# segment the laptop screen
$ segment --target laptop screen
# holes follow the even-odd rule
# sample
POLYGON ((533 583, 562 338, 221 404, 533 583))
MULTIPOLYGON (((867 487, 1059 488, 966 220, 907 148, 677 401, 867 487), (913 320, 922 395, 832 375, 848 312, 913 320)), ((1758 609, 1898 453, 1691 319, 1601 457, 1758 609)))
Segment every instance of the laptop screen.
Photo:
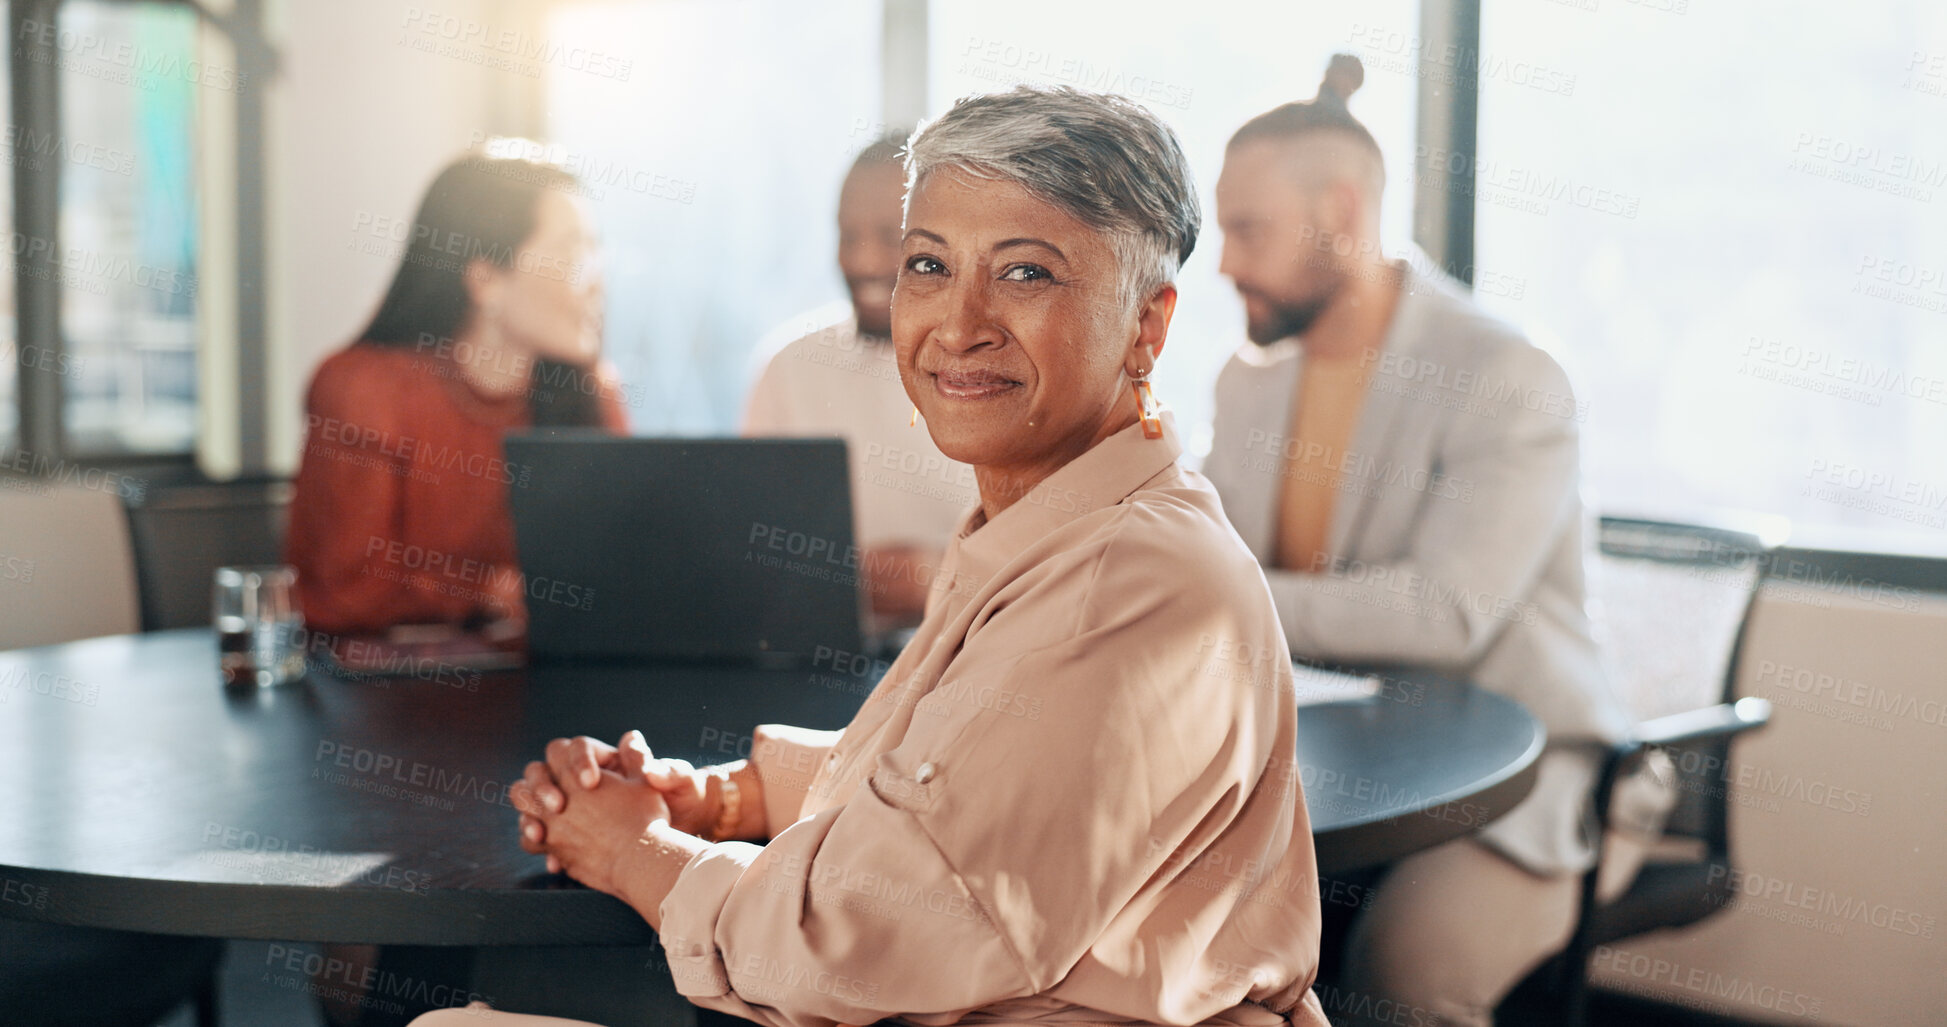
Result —
POLYGON ((630 438, 577 432, 509 436, 505 444, 512 477, 509 492, 529 616, 531 659, 628 659, 786 666, 809 662, 817 651, 858 651, 861 640, 863 554, 855 547, 845 444, 839 439, 630 438))

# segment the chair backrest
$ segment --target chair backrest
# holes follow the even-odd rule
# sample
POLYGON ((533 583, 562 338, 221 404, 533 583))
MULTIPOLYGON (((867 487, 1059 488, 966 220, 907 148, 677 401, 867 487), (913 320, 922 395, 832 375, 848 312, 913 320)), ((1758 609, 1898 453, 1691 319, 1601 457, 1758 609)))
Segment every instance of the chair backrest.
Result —
POLYGON ((0 650, 137 631, 140 625, 136 573, 123 499, 112 491, 53 485, 28 479, 9 479, 0 490, 0 650))
MULTIPOLYGON (((1737 658, 1768 548, 1758 535, 1732 529, 1623 518, 1603 518, 1600 536, 1600 557, 1590 575, 1590 609, 1600 643, 1621 696, 1639 719, 1648 719, 1734 700, 1737 658)), ((1704 839, 1715 850, 1723 848, 1728 785, 1728 740, 1720 739, 1699 744, 1676 760, 1682 784, 1679 801, 1664 832, 1704 839)))
POLYGON ((287 480, 261 480, 224 483, 201 482, 187 485, 151 486, 139 501, 129 502, 128 520, 138 571, 142 631, 209 625, 212 573, 219 566, 281 563, 291 486, 287 480))

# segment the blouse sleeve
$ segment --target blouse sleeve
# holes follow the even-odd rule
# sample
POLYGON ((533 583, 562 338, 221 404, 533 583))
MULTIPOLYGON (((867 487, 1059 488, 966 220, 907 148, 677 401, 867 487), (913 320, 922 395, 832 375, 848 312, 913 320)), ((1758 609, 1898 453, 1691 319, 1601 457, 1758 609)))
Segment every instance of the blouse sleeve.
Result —
MULTIPOLYGON (((1237 637, 1240 605, 1198 587, 1199 573, 1156 532, 1120 530, 1081 559, 1052 562, 1013 583, 1023 590, 991 614, 929 691, 887 679, 868 701, 906 703, 912 720, 899 747, 884 755, 846 801, 784 829, 763 849, 739 842, 714 845, 688 864, 662 906, 664 944, 678 989, 696 1003, 781 1027, 869 1023, 891 1015, 953 1017, 997 1001, 1045 992, 1070 974, 1111 922, 1145 887, 1160 887, 1173 852, 1231 821, 1243 803, 1237 767, 1266 767, 1273 733, 1275 693, 1199 676, 1200 638, 1237 637)), ((1267 612, 1248 629, 1276 637, 1267 612)))
POLYGON ((755 727, 750 762, 761 782, 768 834, 774 837, 797 820, 813 779, 842 735, 842 731, 817 730, 778 724, 765 724, 755 727))
POLYGON ((305 442, 291 500, 285 560, 297 569, 299 602, 308 627, 330 633, 378 631, 400 623, 460 621, 471 611, 472 599, 412 589, 386 576, 369 574, 371 546, 401 537, 405 460, 386 443, 399 437, 393 398, 382 382, 366 381, 356 367, 335 356, 319 369, 308 394, 305 442))

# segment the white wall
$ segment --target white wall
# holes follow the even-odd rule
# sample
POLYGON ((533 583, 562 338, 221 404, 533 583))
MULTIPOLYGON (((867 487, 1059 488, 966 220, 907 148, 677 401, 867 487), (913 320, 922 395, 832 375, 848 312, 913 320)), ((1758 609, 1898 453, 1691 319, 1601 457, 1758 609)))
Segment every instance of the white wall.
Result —
POLYGON ((536 38, 544 4, 496 0, 330 0, 272 0, 269 20, 284 65, 269 94, 268 129, 272 275, 270 313, 272 463, 276 471, 294 472, 301 440, 303 392, 318 361, 350 339, 368 321, 398 263, 396 244, 371 230, 378 217, 410 219, 424 189, 442 165, 465 149, 476 134, 534 134, 542 80, 527 61, 508 71, 480 62, 500 56, 490 47, 467 41, 467 21, 488 39, 507 31, 536 38), (448 54, 423 52, 414 43, 446 47, 448 54))

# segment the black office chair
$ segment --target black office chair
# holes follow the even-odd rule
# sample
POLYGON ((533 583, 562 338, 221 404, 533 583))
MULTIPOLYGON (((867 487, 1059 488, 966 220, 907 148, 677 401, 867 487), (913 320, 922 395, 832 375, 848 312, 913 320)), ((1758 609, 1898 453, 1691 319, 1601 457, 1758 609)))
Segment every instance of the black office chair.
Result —
POLYGON ((1675 759, 1680 796, 1663 831, 1664 839, 1687 839, 1696 843, 1678 859, 1652 854, 1625 892, 1606 904, 1596 898, 1601 861, 1583 876, 1579 919, 1567 949, 1529 976, 1501 1006, 1502 1022, 1582 1025, 1586 1016, 1588 959, 1597 947, 1652 931, 1689 926, 1724 908, 1731 896, 1728 828, 1730 744, 1735 736, 1765 725, 1772 711, 1767 701, 1734 694, 1753 604, 1772 547, 1750 532, 1643 520, 1604 518, 1599 575, 1592 590, 1601 607, 1605 647, 1620 671, 1628 700, 1642 719, 1631 737, 1611 751, 1603 764, 1595 799, 1597 821, 1608 826, 1613 787, 1654 749, 1669 750, 1675 759), (1716 705, 1687 708, 1714 697, 1716 705))
POLYGON ((287 480, 261 479, 217 483, 195 477, 183 482, 157 481, 125 502, 139 587, 142 630, 148 631, 209 625, 213 570, 218 566, 280 563, 292 485, 287 480))

